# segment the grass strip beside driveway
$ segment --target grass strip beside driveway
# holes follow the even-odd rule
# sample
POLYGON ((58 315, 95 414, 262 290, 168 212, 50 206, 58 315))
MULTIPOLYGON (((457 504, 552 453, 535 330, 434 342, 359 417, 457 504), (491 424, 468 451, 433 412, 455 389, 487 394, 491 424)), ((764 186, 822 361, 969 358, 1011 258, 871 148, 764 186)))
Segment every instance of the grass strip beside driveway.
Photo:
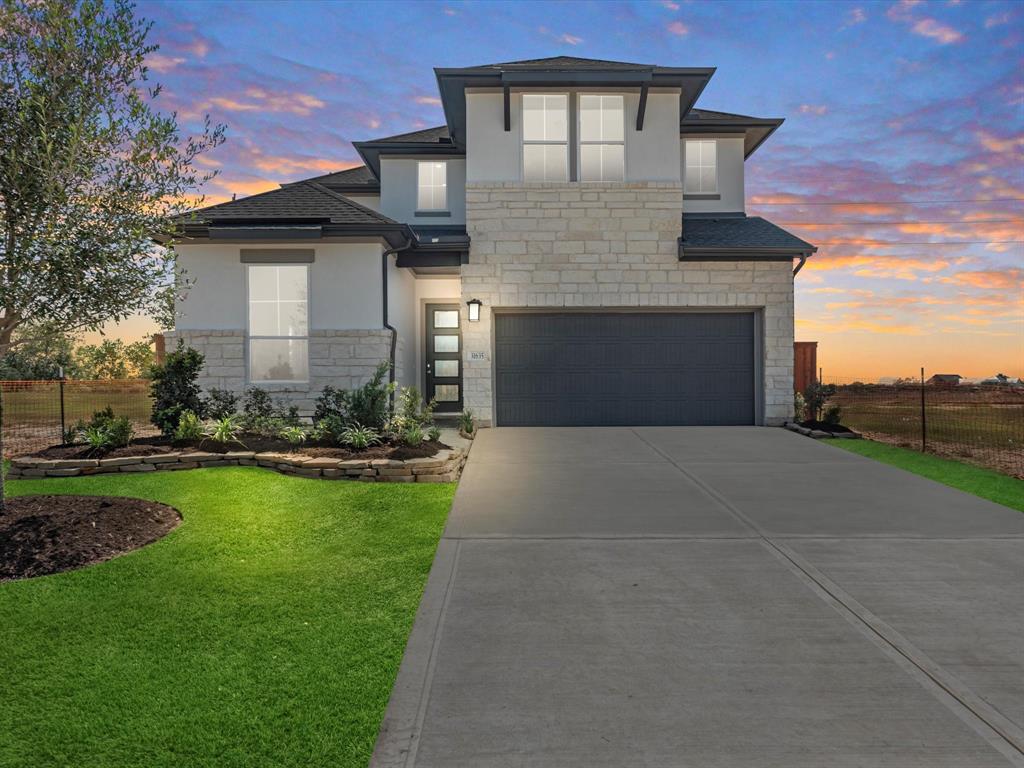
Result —
POLYGON ((949 486, 1020 511, 1024 512, 1024 481, 990 470, 928 454, 866 440, 830 439, 825 441, 829 444, 928 478, 949 486))
POLYGON ((255 468, 224 468, 183 472, 10 482, 9 494, 62 493, 139 496, 176 506, 184 522, 167 537, 143 549, 79 571, 0 585, 0 766, 255 766, 366 766, 451 501, 455 485, 334 483, 286 476, 255 468))

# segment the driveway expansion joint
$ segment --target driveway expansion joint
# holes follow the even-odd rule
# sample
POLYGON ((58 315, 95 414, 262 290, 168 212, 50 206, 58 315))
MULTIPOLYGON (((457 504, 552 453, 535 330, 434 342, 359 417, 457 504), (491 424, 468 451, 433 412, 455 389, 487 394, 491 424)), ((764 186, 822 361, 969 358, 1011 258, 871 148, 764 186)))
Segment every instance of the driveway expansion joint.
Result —
MULTIPOLYGON (((809 562, 781 542, 776 541, 713 488, 633 430, 633 434, 666 460, 732 517, 750 528, 767 549, 788 564, 791 570, 819 597, 827 596, 826 602, 869 637, 876 638, 910 664, 900 666, 1005 756, 1015 763, 1024 765, 1024 731, 986 702, 961 681, 949 673, 901 635, 842 590, 809 562)), ((832 535, 832 539, 846 539, 832 535)))

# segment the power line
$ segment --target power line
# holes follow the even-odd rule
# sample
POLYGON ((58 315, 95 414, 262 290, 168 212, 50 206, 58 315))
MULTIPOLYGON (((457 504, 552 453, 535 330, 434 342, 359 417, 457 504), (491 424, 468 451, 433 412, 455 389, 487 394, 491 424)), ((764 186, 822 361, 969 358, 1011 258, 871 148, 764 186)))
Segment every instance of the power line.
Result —
POLYGON ((815 245, 904 245, 927 246, 948 246, 982 244, 1024 244, 1024 240, 974 241, 950 241, 942 242, 908 241, 867 240, 857 239, 855 240, 831 241, 817 241, 815 245))
POLYGON ((1024 224, 1024 220, 1018 219, 984 219, 971 221, 955 220, 919 220, 887 221, 841 222, 778 222, 779 225, 794 226, 871 226, 882 225, 886 226, 899 225, 928 224, 960 224, 968 226, 976 224, 1001 223, 1013 223, 1024 224))
POLYGON ((1020 202, 1024 202, 1024 197, 1009 197, 1007 198, 973 199, 945 200, 919 201, 864 201, 796 202, 750 202, 750 206, 844 206, 867 205, 925 205, 963 203, 1020 202))

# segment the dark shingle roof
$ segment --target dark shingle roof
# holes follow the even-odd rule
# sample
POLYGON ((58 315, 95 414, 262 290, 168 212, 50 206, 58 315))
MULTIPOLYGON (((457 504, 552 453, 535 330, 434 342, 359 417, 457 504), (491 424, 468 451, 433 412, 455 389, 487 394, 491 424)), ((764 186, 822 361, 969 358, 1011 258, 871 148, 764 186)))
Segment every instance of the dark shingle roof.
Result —
POLYGON ((702 251, 769 250, 804 252, 813 252, 816 247, 761 217, 733 216, 716 217, 712 214, 700 215, 683 215, 681 247, 683 251, 702 251))
POLYGON ((752 121, 760 121, 765 119, 755 117, 737 114, 699 108, 695 108, 690 110, 685 119, 687 121, 700 121, 727 122, 748 123, 752 121))
POLYGON ((369 168, 363 165, 336 172, 294 182, 296 184, 311 182, 315 182, 328 187, 337 186, 351 187, 356 186, 366 186, 375 187, 379 186, 379 182, 373 175, 369 168))
POLYGON ((584 58, 568 56, 556 56, 543 58, 508 62, 479 65, 473 68, 482 69, 488 68, 503 69, 507 68, 538 69, 561 68, 582 69, 604 69, 613 68, 636 69, 650 69, 652 65, 606 60, 584 58))
POLYGON ((316 182, 300 182, 279 189, 216 205, 193 212, 186 221, 207 223, 230 222, 316 221, 334 224, 397 224, 394 220, 350 200, 316 182))
POLYGON ((439 143, 449 141, 449 132, 448 127, 444 125, 386 137, 374 139, 364 142, 359 142, 362 144, 373 143, 439 143))

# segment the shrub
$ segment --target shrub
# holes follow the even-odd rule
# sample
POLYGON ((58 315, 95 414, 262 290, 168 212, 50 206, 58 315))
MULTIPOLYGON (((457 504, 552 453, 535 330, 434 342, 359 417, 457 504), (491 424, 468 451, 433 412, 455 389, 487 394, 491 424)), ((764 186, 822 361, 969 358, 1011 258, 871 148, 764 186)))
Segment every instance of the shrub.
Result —
POLYGON ((305 431, 299 426, 292 425, 285 428, 279 433, 281 437, 294 446, 298 446, 305 442, 307 436, 305 431))
POLYGON ((177 348, 166 355, 164 364, 152 368, 151 396, 153 400, 151 420, 165 435, 173 435, 183 412, 191 411, 201 417, 206 413, 200 394, 200 389, 196 382, 204 362, 204 356, 193 348, 185 346, 179 338, 177 348))
POLYGON ((431 424, 427 432, 428 438, 431 442, 439 442, 441 435, 441 431, 439 427, 435 424, 431 424))
POLYGON ((82 439, 89 445, 92 452, 103 451, 115 448, 124 447, 129 445, 134 436, 134 428, 130 420, 126 417, 116 417, 109 406, 103 410, 95 412, 89 423, 79 421, 76 426, 82 439))
POLYGON ((343 444, 352 449, 357 450, 362 450, 379 443, 381 439, 380 435, 377 431, 370 427, 365 427, 358 424, 355 424, 344 429, 340 437, 343 444))
POLYGON ((348 394, 345 390, 337 389, 328 385, 323 388, 320 395, 316 398, 313 419, 314 425, 330 417, 345 419, 348 411, 348 394))
POLYGON ((232 416, 228 416, 207 425, 206 431, 206 435, 215 441, 223 444, 235 442, 239 442, 237 438, 240 428, 236 417, 232 416))
POLYGON ((201 439, 203 435, 203 427, 200 419, 193 411, 186 411, 181 414, 178 425, 173 436, 175 441, 196 441, 201 439))
POLYGON ((86 443, 90 448, 90 453, 105 451, 111 447, 110 437, 106 429, 102 427, 90 426, 86 426, 82 433, 82 437, 86 443))
POLYGON ((794 420, 798 422, 806 420, 807 416, 806 414, 807 408, 805 399, 802 393, 796 392, 794 395, 794 420))
POLYGON ((78 419, 72 426, 65 429, 62 434, 62 438, 63 444, 68 445, 76 443, 80 438, 87 426, 86 422, 82 419, 78 419))
POLYGON ((275 406, 273 400, 267 391, 257 386, 250 386, 245 391, 243 401, 243 416, 246 422, 262 419, 269 419, 275 416, 275 406))
POLYGON ((418 446, 422 444, 425 438, 422 428, 418 425, 411 425, 405 432, 402 437, 403 442, 407 445, 412 446, 418 446))
POLYGON ((838 404, 834 404, 827 407, 824 412, 823 419, 824 422, 830 425, 837 425, 840 423, 842 415, 842 408, 838 404))
POLYGON ((377 432, 384 430, 388 421, 389 399, 395 388, 392 383, 385 383, 385 379, 390 370, 390 364, 382 361, 369 381, 362 386, 347 393, 346 398, 347 406, 345 416, 347 423, 369 427, 377 432))
POLYGON ((459 419, 460 429, 467 434, 473 434, 475 427, 475 421, 473 413, 471 409, 466 409, 460 414, 459 419))
POLYGON ((341 437, 347 426, 342 416, 335 414, 328 414, 315 423, 313 430, 312 435, 315 440, 328 442, 337 444, 341 442, 341 437))
POLYGON ((826 385, 819 382, 813 382, 806 389, 804 395, 808 418, 816 420, 820 418, 823 408, 828 399, 835 393, 836 389, 834 385, 826 385))
POLYGON ((129 445, 134 436, 134 428, 131 421, 126 417, 117 417, 109 421, 105 427, 111 448, 125 447, 129 445))
POLYGON ((206 402, 206 415, 214 419, 220 419, 237 414, 238 399, 237 394, 228 390, 216 388, 212 388, 208 390, 208 396, 206 402))

